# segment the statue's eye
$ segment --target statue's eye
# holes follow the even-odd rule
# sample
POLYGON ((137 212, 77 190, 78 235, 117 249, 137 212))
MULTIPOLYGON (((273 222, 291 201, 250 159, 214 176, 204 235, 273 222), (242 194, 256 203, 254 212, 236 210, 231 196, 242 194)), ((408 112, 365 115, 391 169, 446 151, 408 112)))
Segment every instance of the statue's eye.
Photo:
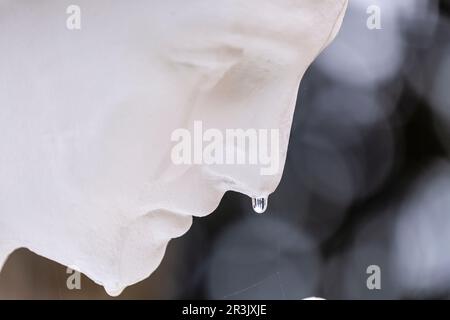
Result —
POLYGON ((213 46, 215 47, 196 49, 192 48, 186 49, 175 49, 170 52, 168 61, 172 66, 176 68, 181 72, 189 74, 191 76, 196 76, 200 77, 202 83, 199 85, 205 89, 209 89, 213 87, 223 78, 226 73, 242 60, 243 54, 243 49, 226 46, 213 46))

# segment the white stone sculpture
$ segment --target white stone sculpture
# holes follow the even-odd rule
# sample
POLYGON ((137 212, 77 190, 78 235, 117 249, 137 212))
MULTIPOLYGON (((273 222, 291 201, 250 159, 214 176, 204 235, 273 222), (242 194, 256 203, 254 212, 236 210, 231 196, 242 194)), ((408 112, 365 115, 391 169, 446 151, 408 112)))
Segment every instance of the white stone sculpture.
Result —
POLYGON ((124 288, 149 276, 159 265, 169 240, 189 230, 193 216, 204 216, 214 211, 226 190, 233 190, 254 197, 266 197, 276 189, 282 173, 299 82, 306 69, 338 32, 347 4, 346 0, 139 0, 132 1, 80 0, 0 1, 0 268, 13 249, 25 247, 38 254, 79 270, 104 287, 111 295, 118 295, 124 288), (278 129, 280 168, 274 175, 261 175, 258 166, 192 164, 176 165, 171 161, 172 133, 179 128, 191 129, 195 121, 201 121, 205 127, 223 130, 230 128, 278 129))

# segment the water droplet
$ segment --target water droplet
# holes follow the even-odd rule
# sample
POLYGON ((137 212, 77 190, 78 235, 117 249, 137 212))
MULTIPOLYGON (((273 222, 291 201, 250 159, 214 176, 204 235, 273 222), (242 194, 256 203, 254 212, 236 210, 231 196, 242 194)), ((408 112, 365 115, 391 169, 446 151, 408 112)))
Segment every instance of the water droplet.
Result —
POLYGON ((261 197, 257 198, 252 198, 252 205, 253 209, 256 213, 261 214, 265 212, 267 208, 268 201, 268 197, 261 197))

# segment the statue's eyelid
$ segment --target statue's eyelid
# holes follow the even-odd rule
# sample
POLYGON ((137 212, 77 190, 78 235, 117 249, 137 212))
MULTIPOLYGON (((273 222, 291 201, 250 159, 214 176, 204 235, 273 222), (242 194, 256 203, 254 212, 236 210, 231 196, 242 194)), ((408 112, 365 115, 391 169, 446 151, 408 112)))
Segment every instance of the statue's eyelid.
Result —
POLYGON ((243 49, 226 46, 219 47, 215 47, 203 49, 182 49, 174 50, 170 56, 172 63, 183 66, 193 68, 202 68, 210 71, 227 69, 239 61, 243 54, 243 49))

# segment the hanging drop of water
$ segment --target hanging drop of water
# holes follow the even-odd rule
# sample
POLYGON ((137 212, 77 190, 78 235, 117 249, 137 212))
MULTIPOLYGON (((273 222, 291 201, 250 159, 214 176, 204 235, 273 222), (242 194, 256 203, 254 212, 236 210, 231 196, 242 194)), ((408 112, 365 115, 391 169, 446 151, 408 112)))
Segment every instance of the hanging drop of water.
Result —
POLYGON ((268 197, 261 197, 257 198, 252 198, 252 205, 253 209, 256 213, 261 214, 265 212, 267 208, 268 201, 268 197))

